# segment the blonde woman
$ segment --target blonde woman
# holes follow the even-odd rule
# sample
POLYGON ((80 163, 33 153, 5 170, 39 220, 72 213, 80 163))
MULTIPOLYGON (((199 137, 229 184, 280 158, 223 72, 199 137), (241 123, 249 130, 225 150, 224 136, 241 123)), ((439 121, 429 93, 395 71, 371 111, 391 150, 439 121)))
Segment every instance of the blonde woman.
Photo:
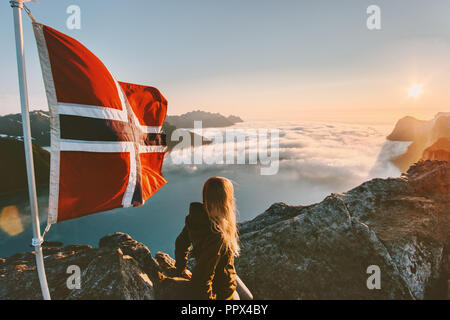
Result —
POLYGON ((236 219, 236 213, 233 184, 228 179, 221 177, 211 177, 205 183, 203 189, 203 203, 194 202, 190 204, 189 214, 186 218, 184 228, 176 240, 175 246, 176 268, 179 275, 190 280, 188 287, 188 299, 214 299, 227 300, 252 299, 252 295, 236 274, 234 266, 234 257, 238 256, 240 251, 236 219), (192 244, 196 264, 191 274, 187 269, 187 260, 189 249, 192 244))

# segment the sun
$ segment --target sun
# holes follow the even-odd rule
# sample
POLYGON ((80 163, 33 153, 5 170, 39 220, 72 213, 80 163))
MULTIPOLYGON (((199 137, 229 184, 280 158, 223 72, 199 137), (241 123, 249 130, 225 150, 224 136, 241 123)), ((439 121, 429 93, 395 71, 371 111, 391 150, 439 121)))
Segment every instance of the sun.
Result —
POLYGON ((422 95, 423 91, 423 89, 422 85, 414 84, 408 90, 408 96, 411 98, 417 99, 418 98, 422 95))

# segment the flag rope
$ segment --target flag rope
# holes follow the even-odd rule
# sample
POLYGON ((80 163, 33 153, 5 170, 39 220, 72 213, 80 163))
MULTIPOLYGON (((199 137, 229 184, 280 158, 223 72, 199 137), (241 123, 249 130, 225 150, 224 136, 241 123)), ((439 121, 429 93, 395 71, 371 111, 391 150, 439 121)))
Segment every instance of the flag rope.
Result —
POLYGON ((42 242, 40 243, 43 243, 44 239, 45 236, 50 229, 51 225, 52 224, 48 223, 43 233, 41 238, 42 242))
POLYGON ((30 9, 24 4, 23 3, 23 7, 25 11, 29 17, 32 21, 33 23, 37 23, 36 19, 34 17, 32 14, 30 9))
POLYGON ((32 21, 33 23, 37 23, 36 19, 34 17, 31 12, 31 11, 22 1, 12 0, 10 2, 11 7, 16 7, 20 8, 22 7, 25 11, 29 17, 32 21))

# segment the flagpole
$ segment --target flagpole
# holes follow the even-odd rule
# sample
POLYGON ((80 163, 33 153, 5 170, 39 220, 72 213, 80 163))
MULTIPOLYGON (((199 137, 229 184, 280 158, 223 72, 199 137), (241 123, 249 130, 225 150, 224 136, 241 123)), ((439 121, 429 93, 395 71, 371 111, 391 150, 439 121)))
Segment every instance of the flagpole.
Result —
POLYGON ((13 10, 16 48, 18 73, 23 131, 23 138, 25 153, 27 171, 28 187, 31 212, 32 216, 33 234, 32 244, 35 249, 36 264, 42 293, 43 298, 50 301, 50 295, 45 272, 43 256, 41 244, 43 240, 41 236, 37 200, 34 169, 30 126, 28 94, 26 78, 23 37, 22 18, 22 12, 23 4, 21 0, 16 1, 10 1, 13 10))

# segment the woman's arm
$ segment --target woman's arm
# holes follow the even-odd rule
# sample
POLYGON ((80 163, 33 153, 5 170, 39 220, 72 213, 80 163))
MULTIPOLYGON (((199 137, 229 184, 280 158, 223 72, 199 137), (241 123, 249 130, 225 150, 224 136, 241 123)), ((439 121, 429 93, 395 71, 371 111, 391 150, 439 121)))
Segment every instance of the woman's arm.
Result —
POLYGON ((185 269, 186 269, 187 265, 188 256, 189 250, 190 245, 191 247, 191 242, 186 225, 185 225, 183 229, 177 238, 175 242, 175 253, 176 265, 177 273, 182 274, 185 269))
POLYGON ((200 299, 214 299, 216 298, 212 290, 212 283, 217 265, 219 261, 223 242, 219 234, 214 234, 209 236, 199 254, 199 258, 192 273, 192 285, 198 296, 193 298, 200 299))

